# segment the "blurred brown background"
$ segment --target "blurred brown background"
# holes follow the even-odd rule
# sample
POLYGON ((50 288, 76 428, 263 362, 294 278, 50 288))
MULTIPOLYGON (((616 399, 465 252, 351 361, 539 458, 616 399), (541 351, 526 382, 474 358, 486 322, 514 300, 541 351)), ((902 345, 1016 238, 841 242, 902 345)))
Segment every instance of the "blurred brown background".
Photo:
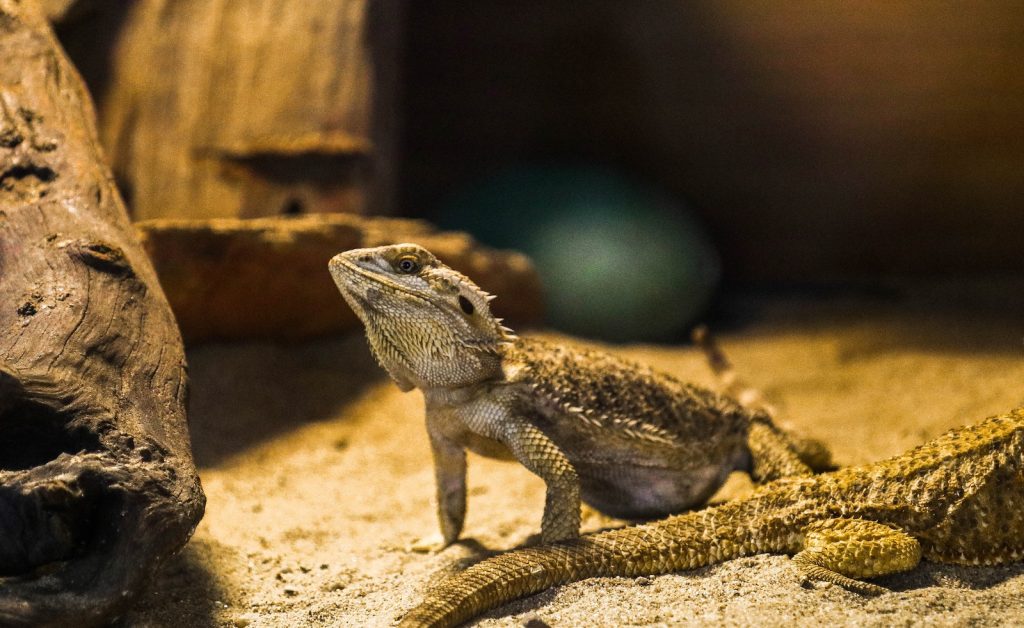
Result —
POLYGON ((722 250, 726 277, 735 280, 831 280, 885 275, 1004 274, 1024 271, 1024 25, 1024 3, 1011 1, 832 2, 747 0, 618 2, 614 0, 345 2, 326 26, 318 3, 237 2, 230 10, 192 1, 169 6, 143 0, 92 6, 58 26, 72 55, 97 94, 107 148, 137 217, 233 215, 250 216, 337 210, 431 217, 448 193, 502 166, 539 158, 569 158, 609 165, 663 187, 693 206, 722 250), (132 58, 145 68, 148 94, 161 94, 161 81, 190 85, 172 92, 210 106, 210 124, 171 157, 161 145, 182 141, 182 112, 166 102, 145 106, 105 90, 134 88, 132 58), (259 77, 282 54, 253 54, 254 23, 281 34, 261 39, 291 53, 275 76, 299 86, 321 119, 308 129, 309 111, 242 114, 277 96, 259 91, 259 77), (153 186, 137 179, 160 160, 213 163, 201 177, 210 188, 187 198, 159 199, 181 185, 169 179, 153 186), (209 49, 230 62, 232 50, 244 52, 250 84, 226 84, 215 75, 238 77, 200 54, 209 49), (347 74, 365 77, 363 90, 315 80, 322 65, 346 64, 347 74), (155 117, 171 128, 162 138, 140 137, 130 126, 155 117), (348 172, 348 180, 326 191, 316 169, 348 172), (200 35, 160 39, 167 28, 194 28, 200 35), (189 73, 190 56, 214 68, 201 76, 189 73), (110 64, 88 59, 103 50, 121 50, 110 64), (353 49, 329 44, 342 35, 360 44, 353 49), (123 24, 134 24, 130 41, 116 40, 123 24), (231 17, 217 22, 206 15, 217 10, 231 17), (311 34, 301 42, 288 37, 302 29, 311 34), (128 148, 116 138, 136 138, 128 148))
POLYGON ((473 4, 429 1, 411 3, 407 36, 403 208, 430 208, 458 183, 512 160, 544 156, 581 156, 626 169, 667 188, 694 205, 722 249, 726 274, 734 279, 803 280, 883 274, 931 274, 1024 271, 1020 242, 1024 239, 1024 3, 1000 1, 962 3, 943 1, 772 2, 765 0, 522 2, 479 0, 473 4))

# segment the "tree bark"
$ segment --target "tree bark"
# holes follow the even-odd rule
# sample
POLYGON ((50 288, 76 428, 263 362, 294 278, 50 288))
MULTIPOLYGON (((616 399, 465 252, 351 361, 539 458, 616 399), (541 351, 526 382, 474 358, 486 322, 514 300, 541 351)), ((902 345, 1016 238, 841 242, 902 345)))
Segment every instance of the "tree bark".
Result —
MULTIPOLYGON (((397 115, 396 89, 402 3, 395 0, 331 0, 323 2, 294 2, 287 0, 233 0, 227 3, 204 0, 140 0, 129 5, 109 7, 105 10, 124 12, 104 85, 94 85, 101 108, 101 135, 135 219, 170 218, 258 217, 323 212, 390 213, 396 179, 397 115)), ((98 47, 89 39, 78 51, 84 55, 94 54, 98 47)))
POLYGON ((0 0, 0 625, 89 625, 108 620, 124 609, 164 558, 181 548, 202 516, 204 500, 191 456, 186 421, 187 375, 182 343, 170 309, 149 262, 139 244, 100 152, 91 103, 77 74, 60 49, 35 1, 0 0))

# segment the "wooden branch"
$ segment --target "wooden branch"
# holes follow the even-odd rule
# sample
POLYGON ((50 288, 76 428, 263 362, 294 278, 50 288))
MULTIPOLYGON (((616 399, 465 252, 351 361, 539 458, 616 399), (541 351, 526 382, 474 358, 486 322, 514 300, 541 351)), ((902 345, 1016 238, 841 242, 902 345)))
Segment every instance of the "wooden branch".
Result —
POLYGON ((123 611, 161 561, 184 545, 202 514, 204 499, 192 460, 186 422, 187 379, 182 343, 171 312, 149 262, 137 240, 98 147, 92 107, 78 75, 59 48, 35 0, 0 0, 0 625, 90 625, 103 622, 123 611))
POLYGON ((340 297, 327 271, 327 260, 342 250, 408 241, 421 244, 499 298, 493 303, 494 311, 515 326, 540 323, 542 312, 541 284, 532 264, 523 254, 484 248, 464 233, 442 232, 422 221, 340 215, 314 215, 289 219, 217 219, 207 220, 157 219, 136 223, 144 246, 154 263, 187 342, 252 338, 295 339, 358 328, 359 323, 340 297))

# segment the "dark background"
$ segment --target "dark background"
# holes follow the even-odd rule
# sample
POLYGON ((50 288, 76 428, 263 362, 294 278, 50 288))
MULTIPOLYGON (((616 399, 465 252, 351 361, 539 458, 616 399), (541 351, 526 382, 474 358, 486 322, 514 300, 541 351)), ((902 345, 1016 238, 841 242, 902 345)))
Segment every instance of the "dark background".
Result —
POLYGON ((550 157, 588 160, 616 167, 666 189, 695 207, 723 252, 725 276, 733 280, 815 281, 897 275, 922 276, 985 273, 1020 273, 1024 263, 1024 2, 988 1, 964 3, 938 1, 780 2, 749 0, 645 1, 591 0, 587 2, 477 0, 471 3, 427 1, 409 2, 405 46, 400 213, 432 216, 447 195, 469 181, 512 163, 550 157))
MULTIPOLYGON (((894 275, 917 277, 1021 274, 1024 259, 1024 2, 1009 0, 946 1, 936 0, 835 2, 747 0, 473 0, 373 0, 364 39, 375 75, 376 121, 390 128, 375 138, 383 201, 369 211, 434 218, 449 195, 503 167, 553 158, 610 167, 663 189, 694 208, 721 250, 726 279, 740 282, 865 280, 894 275)), ((107 86, 131 75, 111 68, 108 52, 117 50, 117 32, 138 2, 84 3, 92 10, 58 25, 58 32, 98 99, 101 127, 108 126, 107 86)), ((135 217, 261 215, 275 209, 189 203, 150 204, 137 195, 132 206, 135 217)), ((213 49, 248 37, 232 24, 229 32, 203 41, 213 49)), ((118 174, 131 156, 107 146, 118 174)), ((323 6, 345 11, 364 2, 338 1, 323 6)), ((120 187, 129 195, 141 186, 119 175, 120 187)), ((285 36, 272 46, 294 47, 285 36)), ((254 92, 250 109, 266 99, 254 92)), ((193 184, 186 178, 167 189, 193 184)), ((281 202, 281 213, 297 205, 281 202)), ((317 200, 302 204, 314 212, 317 200)))

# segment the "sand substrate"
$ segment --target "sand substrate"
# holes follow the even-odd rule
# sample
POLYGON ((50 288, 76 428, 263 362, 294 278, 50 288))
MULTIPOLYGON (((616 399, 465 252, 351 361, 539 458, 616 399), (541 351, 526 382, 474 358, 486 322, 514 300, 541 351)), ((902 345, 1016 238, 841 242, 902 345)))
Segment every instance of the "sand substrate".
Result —
MULTIPOLYGON (((188 547, 161 570, 152 588, 121 624, 134 626, 389 626, 420 599, 428 584, 486 551, 516 547, 538 531, 543 502, 543 484, 518 465, 471 457, 466 542, 432 555, 406 551, 411 541, 436 531, 431 460, 423 424, 423 401, 419 392, 401 394, 374 363, 360 334, 297 345, 248 344, 201 347, 190 352, 193 392, 191 419, 195 452, 208 498, 207 514, 188 547)), ((729 299, 719 319, 720 340, 741 373, 778 405, 786 422, 828 443, 842 465, 862 464, 896 454, 960 424, 972 422, 1024 403, 1024 294, 1019 284, 864 292, 750 294, 729 299)), ((534 626, 795 625, 1008 625, 1024 623, 1024 566, 961 568, 926 563, 909 573, 880 580, 894 592, 872 599, 829 585, 804 585, 787 557, 764 555, 689 572, 637 579, 601 578, 560 587, 498 609, 479 621, 481 626, 534 626)), ((607 349, 693 382, 713 383, 699 355, 688 346, 614 346, 607 349)), ((717 499, 738 496, 750 488, 744 475, 736 473, 717 499)), ((587 530, 612 524, 589 510, 583 516, 587 530)))

